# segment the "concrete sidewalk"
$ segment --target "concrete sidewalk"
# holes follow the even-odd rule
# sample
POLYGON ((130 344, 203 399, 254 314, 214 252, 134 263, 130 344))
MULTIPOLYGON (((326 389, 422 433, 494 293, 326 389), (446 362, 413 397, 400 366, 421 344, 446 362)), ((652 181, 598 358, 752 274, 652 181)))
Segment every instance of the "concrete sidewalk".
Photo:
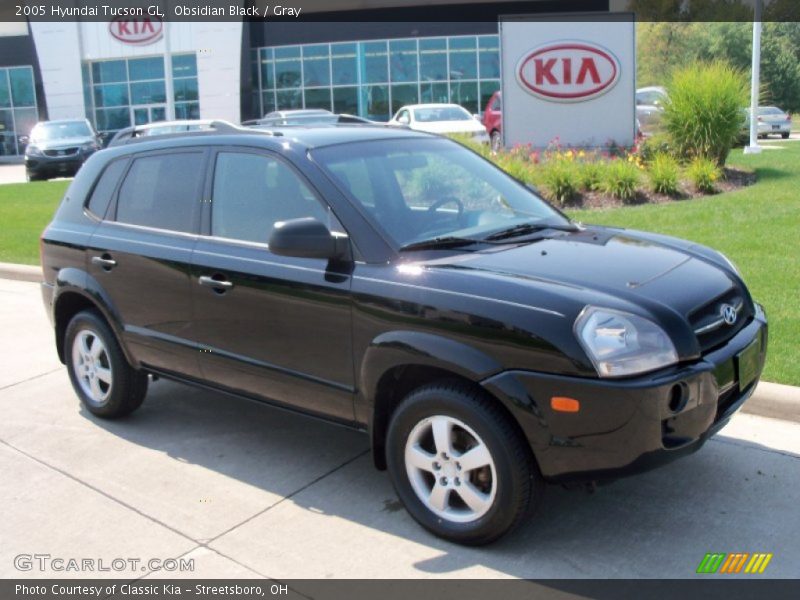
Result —
POLYGON ((800 578, 800 511, 800 424, 741 414, 698 453, 658 470, 602 487, 593 495, 550 487, 537 516, 516 533, 487 548, 466 548, 443 542, 419 528, 399 504, 386 474, 373 470, 365 435, 268 407, 164 381, 155 382, 142 409, 124 421, 100 421, 82 409, 55 354, 51 331, 35 283, 0 280, 0 409, 0 496, 4 517, 0 522, 0 577, 155 577, 162 576, 299 578, 448 577, 464 578, 691 577, 706 552, 770 551, 775 555, 763 577, 800 578), (193 573, 160 573, 148 568, 113 572, 59 573, 15 570, 15 556, 39 553, 68 559, 194 558, 193 573))

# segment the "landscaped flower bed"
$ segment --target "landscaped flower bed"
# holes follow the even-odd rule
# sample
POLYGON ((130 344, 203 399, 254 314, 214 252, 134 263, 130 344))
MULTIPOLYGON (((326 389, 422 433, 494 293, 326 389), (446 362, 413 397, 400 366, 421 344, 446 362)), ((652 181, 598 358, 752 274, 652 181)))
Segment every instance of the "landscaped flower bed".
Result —
POLYGON ((639 141, 632 149, 610 144, 604 150, 561 147, 557 138, 543 151, 524 146, 493 152, 486 146, 460 136, 453 136, 457 141, 468 146, 524 183, 535 186, 547 200, 561 207, 607 207, 628 204, 659 203, 681 200, 735 189, 755 183, 754 173, 726 167, 721 170, 712 160, 697 158, 683 165, 663 148, 664 141, 657 139, 639 141))

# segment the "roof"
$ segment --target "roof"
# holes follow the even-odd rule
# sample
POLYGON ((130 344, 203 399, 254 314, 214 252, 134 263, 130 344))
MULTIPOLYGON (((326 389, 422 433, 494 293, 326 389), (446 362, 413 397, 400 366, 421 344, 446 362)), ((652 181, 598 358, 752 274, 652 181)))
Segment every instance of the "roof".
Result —
POLYGON ((464 108, 459 105, 452 103, 425 103, 423 104, 414 104, 406 105, 402 106, 400 110, 405 109, 428 109, 451 108, 464 108))

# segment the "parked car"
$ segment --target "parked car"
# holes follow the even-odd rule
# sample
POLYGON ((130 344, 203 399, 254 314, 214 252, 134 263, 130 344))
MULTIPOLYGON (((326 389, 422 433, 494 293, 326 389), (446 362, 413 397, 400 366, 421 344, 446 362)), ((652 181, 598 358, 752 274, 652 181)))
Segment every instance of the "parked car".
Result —
MULTIPOLYGON (((759 138, 767 138, 771 135, 780 135, 783 139, 787 139, 791 136, 792 120, 791 115, 776 107, 757 107, 757 134, 759 138)), ((744 109, 744 120, 742 128, 742 137, 746 139, 750 136, 750 121, 751 109, 744 109)))
POLYGON ((496 152, 502 145, 502 91, 497 91, 491 97, 487 103, 483 113, 482 122, 488 135, 489 135, 492 150, 496 152))
POLYGON ((54 177, 74 175, 91 155, 102 147, 99 139, 91 124, 84 119, 46 121, 37 123, 32 130, 25 150, 24 159, 26 171, 27 181, 44 180, 54 177))
POLYGON ((346 123, 359 124, 377 124, 362 117, 346 114, 338 114, 322 109, 304 109, 302 110, 294 110, 276 111, 269 113, 260 119, 250 120, 243 123, 244 126, 267 128, 285 126, 309 126, 325 124, 342 124, 346 123))
POLYGON ((108 144, 109 147, 122 144, 126 142, 130 139, 145 136, 173 134, 177 134, 194 131, 210 130, 214 128, 215 121, 209 120, 177 120, 173 121, 162 121, 129 127, 118 131, 112 138, 108 144))
POLYGON ((662 125, 664 107, 667 99, 667 92, 665 88, 658 86, 651 86, 637 89, 635 95, 636 103, 636 116, 638 120, 639 127, 643 135, 648 136, 659 131, 662 125))
POLYGON ((418 104, 416 105, 407 105, 400 108, 395 115, 388 123, 391 126, 405 127, 413 130, 439 134, 468 134, 476 141, 488 143, 489 138, 482 123, 460 105, 454 104, 418 104))
MULTIPOLYGON (((671 237, 608 227, 577 225, 496 166, 452 140, 402 128, 331 126, 262 131, 219 125, 216 130, 137 138, 92 156, 75 178, 41 239, 44 301, 55 330, 55 346, 78 396, 88 412, 103 418, 121 417, 140 407, 152 375, 216 389, 321 417, 368 432, 376 467, 386 469, 403 504, 421 525, 445 539, 467 544, 486 544, 514 528, 540 499, 546 482, 595 482, 643 471, 691 453, 722 428, 755 390, 767 353, 767 320, 733 264, 716 250, 671 237)), ((145 427, 148 421, 131 421, 125 427, 145 427)))

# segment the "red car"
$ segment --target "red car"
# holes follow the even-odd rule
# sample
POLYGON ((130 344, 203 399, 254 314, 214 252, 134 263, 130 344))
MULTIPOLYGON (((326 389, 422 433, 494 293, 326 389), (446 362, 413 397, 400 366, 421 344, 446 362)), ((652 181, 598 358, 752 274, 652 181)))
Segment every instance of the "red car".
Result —
POLYGON ((490 143, 493 151, 498 150, 502 144, 502 91, 497 91, 490 98, 485 108, 483 115, 482 122, 486 130, 490 137, 490 143))

